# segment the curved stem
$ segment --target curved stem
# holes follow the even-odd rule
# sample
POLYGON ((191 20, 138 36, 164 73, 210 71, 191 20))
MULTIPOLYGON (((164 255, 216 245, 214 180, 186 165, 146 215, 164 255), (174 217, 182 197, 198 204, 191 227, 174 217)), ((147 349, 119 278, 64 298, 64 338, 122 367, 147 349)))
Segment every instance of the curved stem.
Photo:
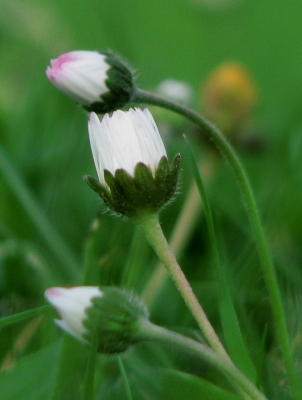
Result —
POLYGON ((211 349, 204 345, 194 340, 177 333, 173 332, 161 327, 155 325, 148 321, 142 321, 140 328, 140 332, 146 340, 150 340, 160 342, 181 350, 194 356, 197 356, 214 366, 227 376, 235 385, 248 395, 250 399, 257 400, 266 400, 265 396, 261 393, 258 390, 233 364, 224 357, 220 356, 211 349))
POLYGON ((208 319, 204 311, 193 292, 191 287, 177 262, 177 261, 164 235, 160 226, 157 214, 147 214, 145 215, 141 215, 135 219, 136 224, 140 227, 152 247, 169 272, 175 284, 207 340, 211 347, 219 354, 230 360, 225 350, 208 319))
POLYGON ((182 115, 199 126, 208 136, 214 143, 228 161, 236 176, 239 185, 254 234, 260 260, 264 275, 269 296, 280 346, 289 383, 293 394, 296 399, 302 398, 302 389, 296 371, 290 345, 282 302, 276 274, 270 251, 268 246, 251 186, 245 171, 237 155, 229 143, 217 128, 194 111, 188 108, 148 92, 137 89, 133 97, 132 101, 148 104, 156 105, 170 110, 182 115))

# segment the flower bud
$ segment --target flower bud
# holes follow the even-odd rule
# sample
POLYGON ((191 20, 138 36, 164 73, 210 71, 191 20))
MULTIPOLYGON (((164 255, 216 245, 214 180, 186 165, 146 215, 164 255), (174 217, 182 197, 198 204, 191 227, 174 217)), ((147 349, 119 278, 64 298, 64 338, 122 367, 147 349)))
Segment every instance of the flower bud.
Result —
POLYGON ((103 296, 103 294, 98 287, 83 286, 83 287, 64 288, 58 287, 48 288, 45 293, 45 297, 51 305, 55 307, 62 320, 55 319, 55 321, 58 326, 73 336, 82 341, 86 341, 83 336, 86 331, 86 329, 83 324, 84 320, 87 318, 86 311, 87 308, 91 307, 93 298, 103 296))
POLYGON ((166 151, 153 118, 148 109, 143 110, 136 108, 135 110, 131 109, 127 112, 117 111, 110 118, 107 113, 101 123, 96 115, 92 112, 88 127, 91 147, 98 176, 99 182, 88 176, 83 179, 99 194, 109 208, 115 212, 129 217, 133 217, 142 212, 156 212, 174 196, 178 179, 180 159, 179 154, 175 158, 173 164, 169 167, 166 151))
POLYGON ((145 339, 141 329, 142 322, 148 320, 148 312, 145 306, 141 302, 139 298, 116 287, 75 287, 70 289, 60 288, 51 288, 46 290, 45 295, 50 304, 54 306, 62 319, 55 321, 60 327, 81 341, 89 345, 92 343, 94 333, 97 329, 97 348, 99 353, 112 354, 119 353, 125 351, 128 347, 145 339))
POLYGON ((125 105, 131 98, 134 88, 132 71, 116 56, 109 53, 101 53, 90 51, 75 51, 66 53, 51 61, 51 66, 47 68, 46 74, 50 81, 60 90, 70 97, 89 111, 93 111, 97 113, 103 113, 115 110, 125 105))

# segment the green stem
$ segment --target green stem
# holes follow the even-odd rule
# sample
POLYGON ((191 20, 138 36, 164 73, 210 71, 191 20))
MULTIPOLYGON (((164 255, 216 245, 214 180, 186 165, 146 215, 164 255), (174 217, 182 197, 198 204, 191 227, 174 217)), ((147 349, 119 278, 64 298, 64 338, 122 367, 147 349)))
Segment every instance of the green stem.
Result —
MULTIPOLYGON (((215 332, 198 300, 196 298, 186 278, 178 264, 175 257, 162 232, 158 219, 158 215, 156 214, 152 216, 148 215, 140 219, 140 222, 137 222, 161 260, 166 267, 191 312, 205 336, 211 347, 219 354, 227 359, 231 364, 232 362, 229 357, 215 332)), ((248 395, 239 388, 239 392, 242 396, 243 399, 251 399, 248 395)))
POLYGON ((163 343, 186 352, 191 355, 199 357, 214 366, 227 376, 235 385, 249 395, 249 398, 255 400, 265 400, 265 397, 229 360, 219 355, 214 351, 206 346, 194 340, 177 333, 173 332, 161 327, 155 325, 148 321, 142 321, 140 328, 140 332, 146 340, 151 340, 163 343))
MULTIPOLYGON (((174 226, 172 234, 169 240, 169 244, 176 258, 178 258, 183 254, 201 214, 203 214, 203 205, 200 201, 200 194, 195 182, 193 184, 189 190, 186 200, 174 226)), ((142 291, 141 296, 150 310, 160 292, 163 288, 169 275, 167 271, 160 261, 155 267, 151 276, 142 291)), ((211 154, 209 158, 202 157, 202 161, 199 165, 200 170, 204 171, 207 180, 210 180, 215 170, 215 161, 211 154)))
MULTIPOLYGON (((202 210, 198 191, 195 184, 193 184, 189 192, 188 196, 176 222, 172 235, 169 241, 171 249, 172 249, 176 257, 179 257, 182 253, 187 244, 188 240, 194 229, 198 217, 202 210)), ((167 271, 160 261, 156 266, 150 278, 143 289, 141 296, 149 309, 151 309, 156 300, 157 297, 164 286, 169 276, 167 271)))
POLYGON ((141 215, 135 219, 135 221, 142 231, 158 256, 169 272, 175 284, 207 340, 211 347, 219 354, 230 360, 224 348, 216 334, 205 313, 192 290, 192 289, 180 267, 161 229, 158 218, 158 214, 147 214, 145 215, 141 215))
POLYGON ((263 271, 269 296, 277 333, 286 371, 293 396, 297 399, 302 399, 302 394, 301 385, 296 372, 294 361, 291 349, 281 297, 276 274, 269 247, 268 246, 251 186, 245 171, 237 155, 229 143, 218 129, 208 121, 203 118, 196 112, 178 104, 153 94, 138 89, 133 97, 132 101, 160 106, 175 112, 185 117, 199 126, 210 138, 228 161, 238 181, 250 221, 254 234, 259 256, 263 271))

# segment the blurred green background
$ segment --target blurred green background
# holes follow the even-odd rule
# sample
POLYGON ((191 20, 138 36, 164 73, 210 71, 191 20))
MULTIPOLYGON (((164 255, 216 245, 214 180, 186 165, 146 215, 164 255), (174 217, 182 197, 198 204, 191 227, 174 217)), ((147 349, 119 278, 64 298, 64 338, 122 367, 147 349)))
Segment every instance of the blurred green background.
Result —
MULTIPOLYGON (((45 71, 51 59, 71 50, 112 50, 124 57, 137 72, 137 82, 144 89, 154 89, 165 79, 172 78, 189 83, 194 91, 193 107, 202 112, 201 90, 210 73, 224 61, 238 61, 247 68, 257 89, 257 103, 250 117, 249 134, 261 143, 253 152, 243 146, 238 148, 252 182, 277 264, 292 337, 301 352, 301 338, 297 333, 299 316, 298 305, 301 299, 302 223, 302 112, 302 2, 298 0, 286 2, 279 0, 153 0, 148 2, 136 0, 91 0, 87 2, 77 0, 1 0, 0 5, 0 231, 0 310, 3 316, 43 304, 43 292, 47 286, 79 284, 83 265, 85 243, 90 227, 101 202, 81 179, 86 173, 96 177, 87 134, 87 117, 84 111, 54 88, 46 78, 45 71), (41 211, 42 219, 52 226, 46 240, 35 221, 36 204, 41 211), (35 205, 20 190, 20 186, 30 193, 35 205), (65 244, 55 252, 56 241, 65 244), (53 233, 55 238, 52 247, 48 240, 53 233)), ((224 161, 216 165, 214 177, 208 185, 209 197, 216 217, 224 262, 230 266, 232 282, 230 286, 243 315, 250 315, 260 332, 258 339, 248 338, 258 345, 266 322, 270 320, 265 290, 247 220, 235 180, 224 161)), ((95 256, 99 261, 99 283, 120 284, 134 233, 134 226, 101 213, 95 256)), ((211 301, 215 295, 215 280, 204 221, 200 218, 198 226, 181 261, 188 276, 194 283, 208 313, 220 329, 216 308, 211 301)), ((162 212, 163 228, 169 237, 193 178, 182 133, 186 132, 198 156, 207 155, 207 145, 199 142, 192 126, 154 110, 155 121, 175 124, 174 140, 167 140, 169 157, 180 151, 183 156, 182 192, 173 205, 162 212)), ((155 321, 178 326, 184 323, 193 326, 182 303, 165 303, 168 297, 161 293, 160 301, 168 307, 153 307, 155 321)), ((143 240, 140 246, 141 269, 136 278, 137 290, 141 291, 151 273, 156 258, 143 240)), ((5 359, 8 350, 19 333, 19 327, 2 331, 1 360, 5 359)), ((25 352, 39 348, 42 340, 38 335, 25 352)), ((178 296, 170 286, 168 300, 178 296)), ((242 316, 243 325, 247 332, 250 326, 242 316)))

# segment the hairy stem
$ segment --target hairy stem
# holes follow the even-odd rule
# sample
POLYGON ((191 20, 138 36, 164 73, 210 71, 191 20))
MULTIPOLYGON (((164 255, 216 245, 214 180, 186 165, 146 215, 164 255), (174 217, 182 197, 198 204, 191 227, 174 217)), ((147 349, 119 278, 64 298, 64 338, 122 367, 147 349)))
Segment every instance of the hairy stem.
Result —
POLYGON ((170 275, 179 291, 207 340, 211 347, 219 354, 230 360, 225 350, 208 319, 204 311, 193 292, 191 287, 179 265, 161 229, 158 218, 158 214, 146 214, 136 218, 135 221, 142 231, 158 256, 167 269, 170 275))

